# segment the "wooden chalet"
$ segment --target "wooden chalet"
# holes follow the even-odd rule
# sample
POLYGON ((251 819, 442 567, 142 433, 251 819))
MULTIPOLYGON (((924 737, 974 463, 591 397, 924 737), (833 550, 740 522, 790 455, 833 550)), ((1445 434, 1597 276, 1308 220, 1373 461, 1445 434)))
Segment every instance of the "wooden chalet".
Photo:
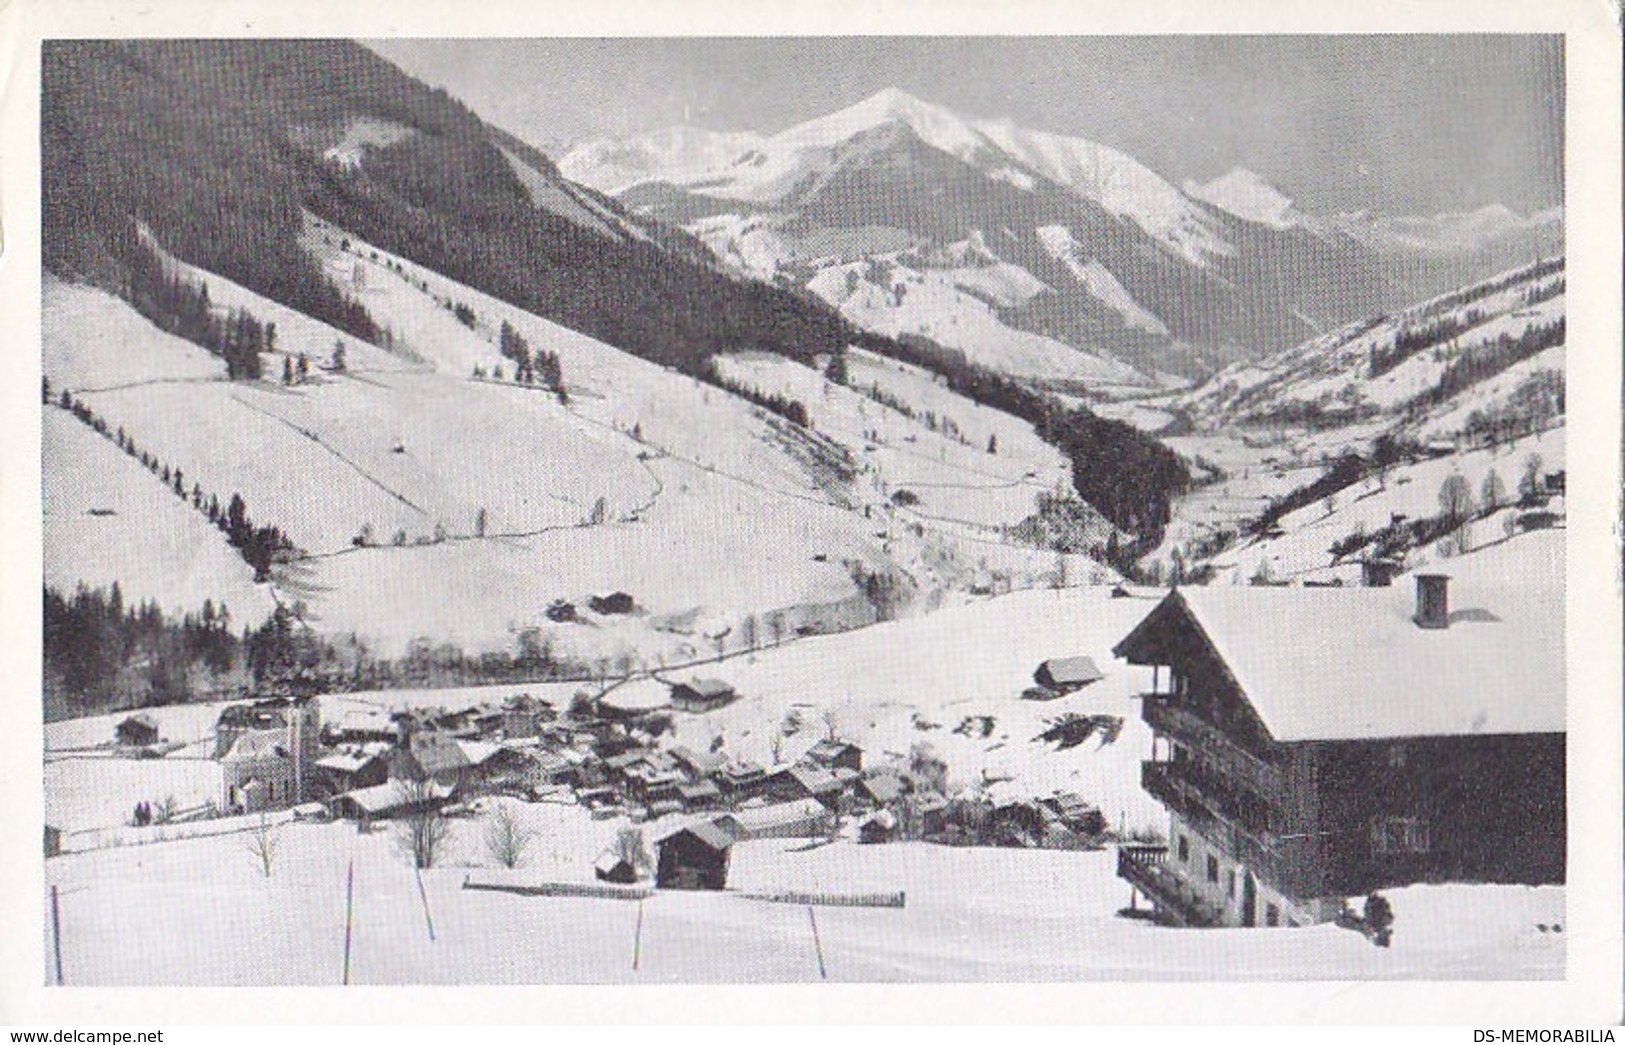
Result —
POLYGON ((732 834, 714 824, 702 822, 677 830, 656 841, 657 858, 656 879, 658 887, 670 889, 697 889, 720 890, 725 888, 733 840, 732 834))
POLYGON ((432 781, 454 792, 463 787, 468 779, 471 763, 455 736, 436 730, 418 730, 410 733, 404 742, 394 751, 389 776, 393 779, 413 782, 432 781))
POLYGON ((836 739, 826 739, 818 741, 803 757, 803 761, 823 767, 833 772, 838 769, 847 769, 862 772, 862 750, 856 744, 836 739))
POLYGON ((1346 898, 1420 882, 1562 883, 1566 874, 1564 592, 1560 578, 1533 588, 1450 586, 1449 577, 1418 576, 1414 605, 1405 588, 1302 589, 1200 588, 1174 590, 1113 650, 1117 657, 1152 668, 1152 688, 1143 695, 1142 715, 1153 731, 1152 758, 1142 765, 1142 786, 1169 810, 1169 847, 1121 847, 1118 872, 1169 923, 1187 925, 1294 925, 1333 919, 1346 898))
POLYGON ((148 747, 158 743, 160 736, 160 729, 155 719, 147 713, 137 713, 122 720, 115 726, 115 738, 118 744, 131 747, 148 747))
POLYGON ((375 742, 371 744, 348 746, 332 751, 315 761, 314 766, 327 792, 335 794, 381 784, 388 780, 391 748, 385 744, 375 742))
POLYGON ((781 801, 793 801, 808 798, 816 799, 832 807, 838 802, 843 790, 843 785, 830 771, 820 766, 806 763, 798 763, 793 765, 777 767, 769 776, 768 796, 781 801))
POLYGON ((811 798, 791 802, 745 807, 718 816, 711 822, 727 831, 737 840, 772 838, 819 837, 830 834, 834 824, 834 816, 823 803, 811 798))
POLYGON ((676 684, 672 687, 670 696, 671 704, 681 710, 692 712, 704 712, 725 706, 738 698, 733 685, 721 680, 712 678, 700 678, 676 684))

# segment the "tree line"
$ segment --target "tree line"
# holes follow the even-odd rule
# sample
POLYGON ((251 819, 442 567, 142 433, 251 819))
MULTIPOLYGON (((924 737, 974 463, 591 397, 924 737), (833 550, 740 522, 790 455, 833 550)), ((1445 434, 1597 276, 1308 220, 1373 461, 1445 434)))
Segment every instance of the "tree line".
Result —
MULTIPOLYGON (((69 390, 63 389, 56 396, 54 404, 112 442, 156 477, 182 501, 201 513, 226 536, 228 542, 253 569, 257 583, 269 580, 271 567, 276 558, 293 552, 292 540, 275 525, 256 525, 249 518, 246 501, 235 491, 223 507, 216 494, 206 494, 197 481, 187 487, 185 474, 178 466, 173 468, 155 454, 141 448, 121 425, 115 430, 82 400, 74 398, 69 390)), ((42 401, 47 405, 53 404, 51 381, 47 377, 42 379, 42 401)))
POLYGON ((856 340, 861 347, 943 376, 951 390, 975 402, 1031 422, 1039 436, 1065 454, 1071 463, 1074 490, 1113 524, 1133 536, 1112 564, 1119 568, 1159 542, 1172 515, 1173 500, 1188 490, 1192 479, 1184 462, 1161 442, 1124 422, 1102 418, 1083 406, 1069 407, 1053 396, 969 360, 964 353, 944 347, 925 338, 908 334, 895 338, 864 332, 856 340))
POLYGON ((179 272, 170 272, 159 252, 137 235, 124 251, 128 268, 124 296, 137 311, 163 330, 197 344, 226 362, 228 375, 233 380, 256 380, 262 376, 261 352, 275 349, 276 325, 262 323, 244 309, 231 309, 221 316, 212 308, 206 283, 194 283, 179 272))
POLYGON ((43 657, 46 701, 65 712, 86 713, 109 706, 140 706, 182 702, 235 687, 240 643, 231 630, 231 614, 225 605, 205 600, 200 610, 167 617, 153 600, 127 605, 117 581, 106 591, 81 585, 69 596, 45 585, 43 657))

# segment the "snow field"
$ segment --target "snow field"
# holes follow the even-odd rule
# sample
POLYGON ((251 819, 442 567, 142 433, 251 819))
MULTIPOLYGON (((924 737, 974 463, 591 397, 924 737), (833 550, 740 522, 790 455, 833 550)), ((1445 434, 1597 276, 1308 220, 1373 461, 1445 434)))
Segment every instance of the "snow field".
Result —
MULTIPOLYGON (((713 893, 658 893, 640 905, 624 900, 527 897, 461 888, 468 864, 483 861, 477 820, 456 821, 450 860, 420 876, 435 934, 431 941, 416 876, 388 830, 358 836, 350 823, 278 826, 272 875, 264 878, 243 834, 60 857, 47 863, 47 880, 59 888, 65 981, 77 985, 337 985, 343 975, 346 875, 354 862, 351 984, 806 982, 820 978, 807 908, 713 893)), ((1115 917, 1128 898, 1110 851, 1084 853, 950 848, 911 843, 859 847, 846 840, 803 853, 796 841, 761 841, 736 845, 729 884, 733 889, 906 889, 903 910, 823 907, 814 910, 828 978, 848 982, 939 981, 1206 980, 1218 969, 1226 979, 1541 979, 1562 975, 1564 935, 1537 930, 1564 921, 1562 888, 1417 886, 1388 893, 1396 916, 1394 946, 1379 950, 1356 934, 1325 925, 1296 930, 1171 930, 1115 917)), ((544 809, 545 826, 528 865, 539 879, 567 873, 549 854, 569 850, 571 870, 583 870, 614 825, 589 821, 583 810, 544 809)), ((48 925, 43 931, 47 965, 53 950, 48 925)))
POLYGON ((43 471, 43 542, 45 583, 69 596, 81 582, 95 588, 119 584, 126 606, 153 599, 168 613, 198 612, 206 598, 229 609, 237 626, 260 623, 275 606, 267 587, 254 584, 252 571, 204 516, 107 439, 56 407, 44 408, 41 450, 50 466, 43 471))

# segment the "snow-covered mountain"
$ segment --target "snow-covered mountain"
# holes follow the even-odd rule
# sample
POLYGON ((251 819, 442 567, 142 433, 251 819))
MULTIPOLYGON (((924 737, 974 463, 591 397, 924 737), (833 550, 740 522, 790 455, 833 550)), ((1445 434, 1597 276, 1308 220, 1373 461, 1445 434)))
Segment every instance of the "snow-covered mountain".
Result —
POLYGON ((1288 346, 1341 323, 1471 281, 1530 257, 1562 236, 1560 211, 1524 218, 1501 207, 1428 219, 1308 215, 1259 175, 1241 168, 1202 184, 1175 185, 1131 156, 1093 141, 965 115, 890 88, 843 109, 770 135, 679 130, 583 143, 559 161, 565 175, 693 232, 733 267, 762 278, 810 288, 856 322, 888 332, 922 335, 1017 375, 1058 386, 1108 393, 1157 386, 1173 375, 1204 376, 1231 362, 1288 346), (983 292, 957 255, 970 243, 1031 291, 1014 300, 983 292), (909 296, 924 287, 938 287, 927 310, 909 296))
POLYGON ((1238 218, 1277 229, 1286 229, 1306 224, 1306 218, 1295 210, 1293 200, 1255 173, 1244 168, 1234 168, 1229 172, 1206 183, 1200 183, 1187 179, 1182 187, 1189 198, 1200 200, 1238 218))

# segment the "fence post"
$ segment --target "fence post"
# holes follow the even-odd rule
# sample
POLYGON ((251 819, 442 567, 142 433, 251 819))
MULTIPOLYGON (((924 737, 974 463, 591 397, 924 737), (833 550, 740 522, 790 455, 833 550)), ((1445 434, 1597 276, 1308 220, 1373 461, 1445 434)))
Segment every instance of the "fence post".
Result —
POLYGON ((640 898, 638 905, 634 942, 634 949, 632 967, 634 971, 639 970, 641 953, 641 932, 644 914, 644 901, 640 898))
POLYGON ((815 915, 814 908, 810 904, 807 909, 813 937, 815 945, 818 967, 821 979, 827 980, 827 972, 815 915))
POLYGON ((51 888, 51 910, 53 941, 55 984, 60 986, 64 984, 58 888, 54 883, 51 888))
POLYGON ((346 892, 346 905, 342 983, 348 986, 350 979, 352 930, 353 918, 353 879, 354 863, 352 858, 348 866, 346 892))

